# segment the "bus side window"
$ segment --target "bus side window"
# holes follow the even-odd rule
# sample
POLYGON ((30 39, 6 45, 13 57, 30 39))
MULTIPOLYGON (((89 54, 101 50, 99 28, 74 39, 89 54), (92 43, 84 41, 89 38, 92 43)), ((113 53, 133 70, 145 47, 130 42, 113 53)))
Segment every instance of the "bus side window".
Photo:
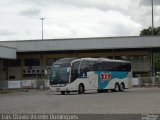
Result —
POLYGON ((95 63, 94 61, 82 61, 80 68, 80 69, 81 72, 85 72, 94 71, 94 67, 95 63))
POLYGON ((71 82, 72 82, 76 79, 78 78, 78 72, 80 61, 77 61, 73 63, 71 69, 71 82))

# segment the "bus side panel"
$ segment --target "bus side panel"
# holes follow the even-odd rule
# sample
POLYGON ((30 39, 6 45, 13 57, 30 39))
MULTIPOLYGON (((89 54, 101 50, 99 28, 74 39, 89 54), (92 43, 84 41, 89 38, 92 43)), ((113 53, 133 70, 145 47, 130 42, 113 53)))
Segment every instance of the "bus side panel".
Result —
POLYGON ((88 90, 89 89, 98 89, 98 75, 94 72, 88 72, 87 75, 88 90))
POLYGON ((118 82, 120 85, 123 81, 125 84, 127 88, 128 86, 128 77, 127 79, 128 75, 128 72, 122 72, 124 71, 120 72, 108 71, 98 71, 96 72, 98 75, 98 89, 102 90, 103 89, 113 89, 116 82, 118 82))
POLYGON ((129 81, 131 80, 128 78, 120 79, 114 78, 116 79, 111 80, 108 84, 105 89, 114 89, 115 83, 119 83, 119 85, 123 82, 125 84, 125 88, 130 88, 129 81))
POLYGON ((87 75, 88 76, 83 77, 85 76, 76 79, 76 80, 69 84, 68 87, 72 89, 78 90, 78 87, 80 83, 83 83, 85 87, 85 90, 91 90, 98 89, 98 76, 99 75, 95 74, 95 72, 87 72, 86 76, 87 75))

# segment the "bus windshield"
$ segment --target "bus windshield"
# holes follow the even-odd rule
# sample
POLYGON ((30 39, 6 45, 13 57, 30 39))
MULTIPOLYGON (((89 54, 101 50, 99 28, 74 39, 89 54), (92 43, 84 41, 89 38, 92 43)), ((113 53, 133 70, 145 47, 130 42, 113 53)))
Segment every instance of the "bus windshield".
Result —
POLYGON ((69 82, 69 73, 68 69, 69 71, 69 66, 63 66, 63 64, 59 65, 53 65, 51 70, 50 83, 51 85, 58 84, 65 84, 69 82))
POLYGON ((52 85, 61 84, 65 84, 69 83, 69 77, 71 62, 73 60, 63 59, 61 60, 60 60, 54 63, 53 64, 51 68, 50 79, 50 84, 52 85))

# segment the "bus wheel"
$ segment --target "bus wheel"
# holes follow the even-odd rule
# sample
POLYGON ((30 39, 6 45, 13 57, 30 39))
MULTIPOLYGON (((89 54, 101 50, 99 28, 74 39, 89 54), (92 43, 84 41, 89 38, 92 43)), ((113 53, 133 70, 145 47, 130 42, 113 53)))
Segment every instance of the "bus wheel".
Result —
POLYGON ((61 94, 64 95, 65 93, 65 91, 61 91, 61 94))
POLYGON ((69 91, 65 92, 69 94, 71 92, 69 91))
POLYGON ((123 83, 121 83, 120 87, 120 91, 123 92, 125 88, 125 84, 123 83))
POLYGON ((85 88, 83 84, 80 84, 78 88, 78 94, 83 94, 85 92, 85 88))
POLYGON ((114 88, 115 92, 119 92, 120 88, 118 83, 116 83, 114 88))

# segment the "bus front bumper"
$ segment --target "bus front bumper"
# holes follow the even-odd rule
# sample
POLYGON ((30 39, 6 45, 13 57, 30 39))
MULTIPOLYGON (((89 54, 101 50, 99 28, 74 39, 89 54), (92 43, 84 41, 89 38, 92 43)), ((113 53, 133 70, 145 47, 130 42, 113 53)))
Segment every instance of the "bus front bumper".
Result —
POLYGON ((58 92, 65 91, 69 91, 69 89, 65 86, 61 87, 63 86, 50 86, 50 89, 53 91, 58 92))

